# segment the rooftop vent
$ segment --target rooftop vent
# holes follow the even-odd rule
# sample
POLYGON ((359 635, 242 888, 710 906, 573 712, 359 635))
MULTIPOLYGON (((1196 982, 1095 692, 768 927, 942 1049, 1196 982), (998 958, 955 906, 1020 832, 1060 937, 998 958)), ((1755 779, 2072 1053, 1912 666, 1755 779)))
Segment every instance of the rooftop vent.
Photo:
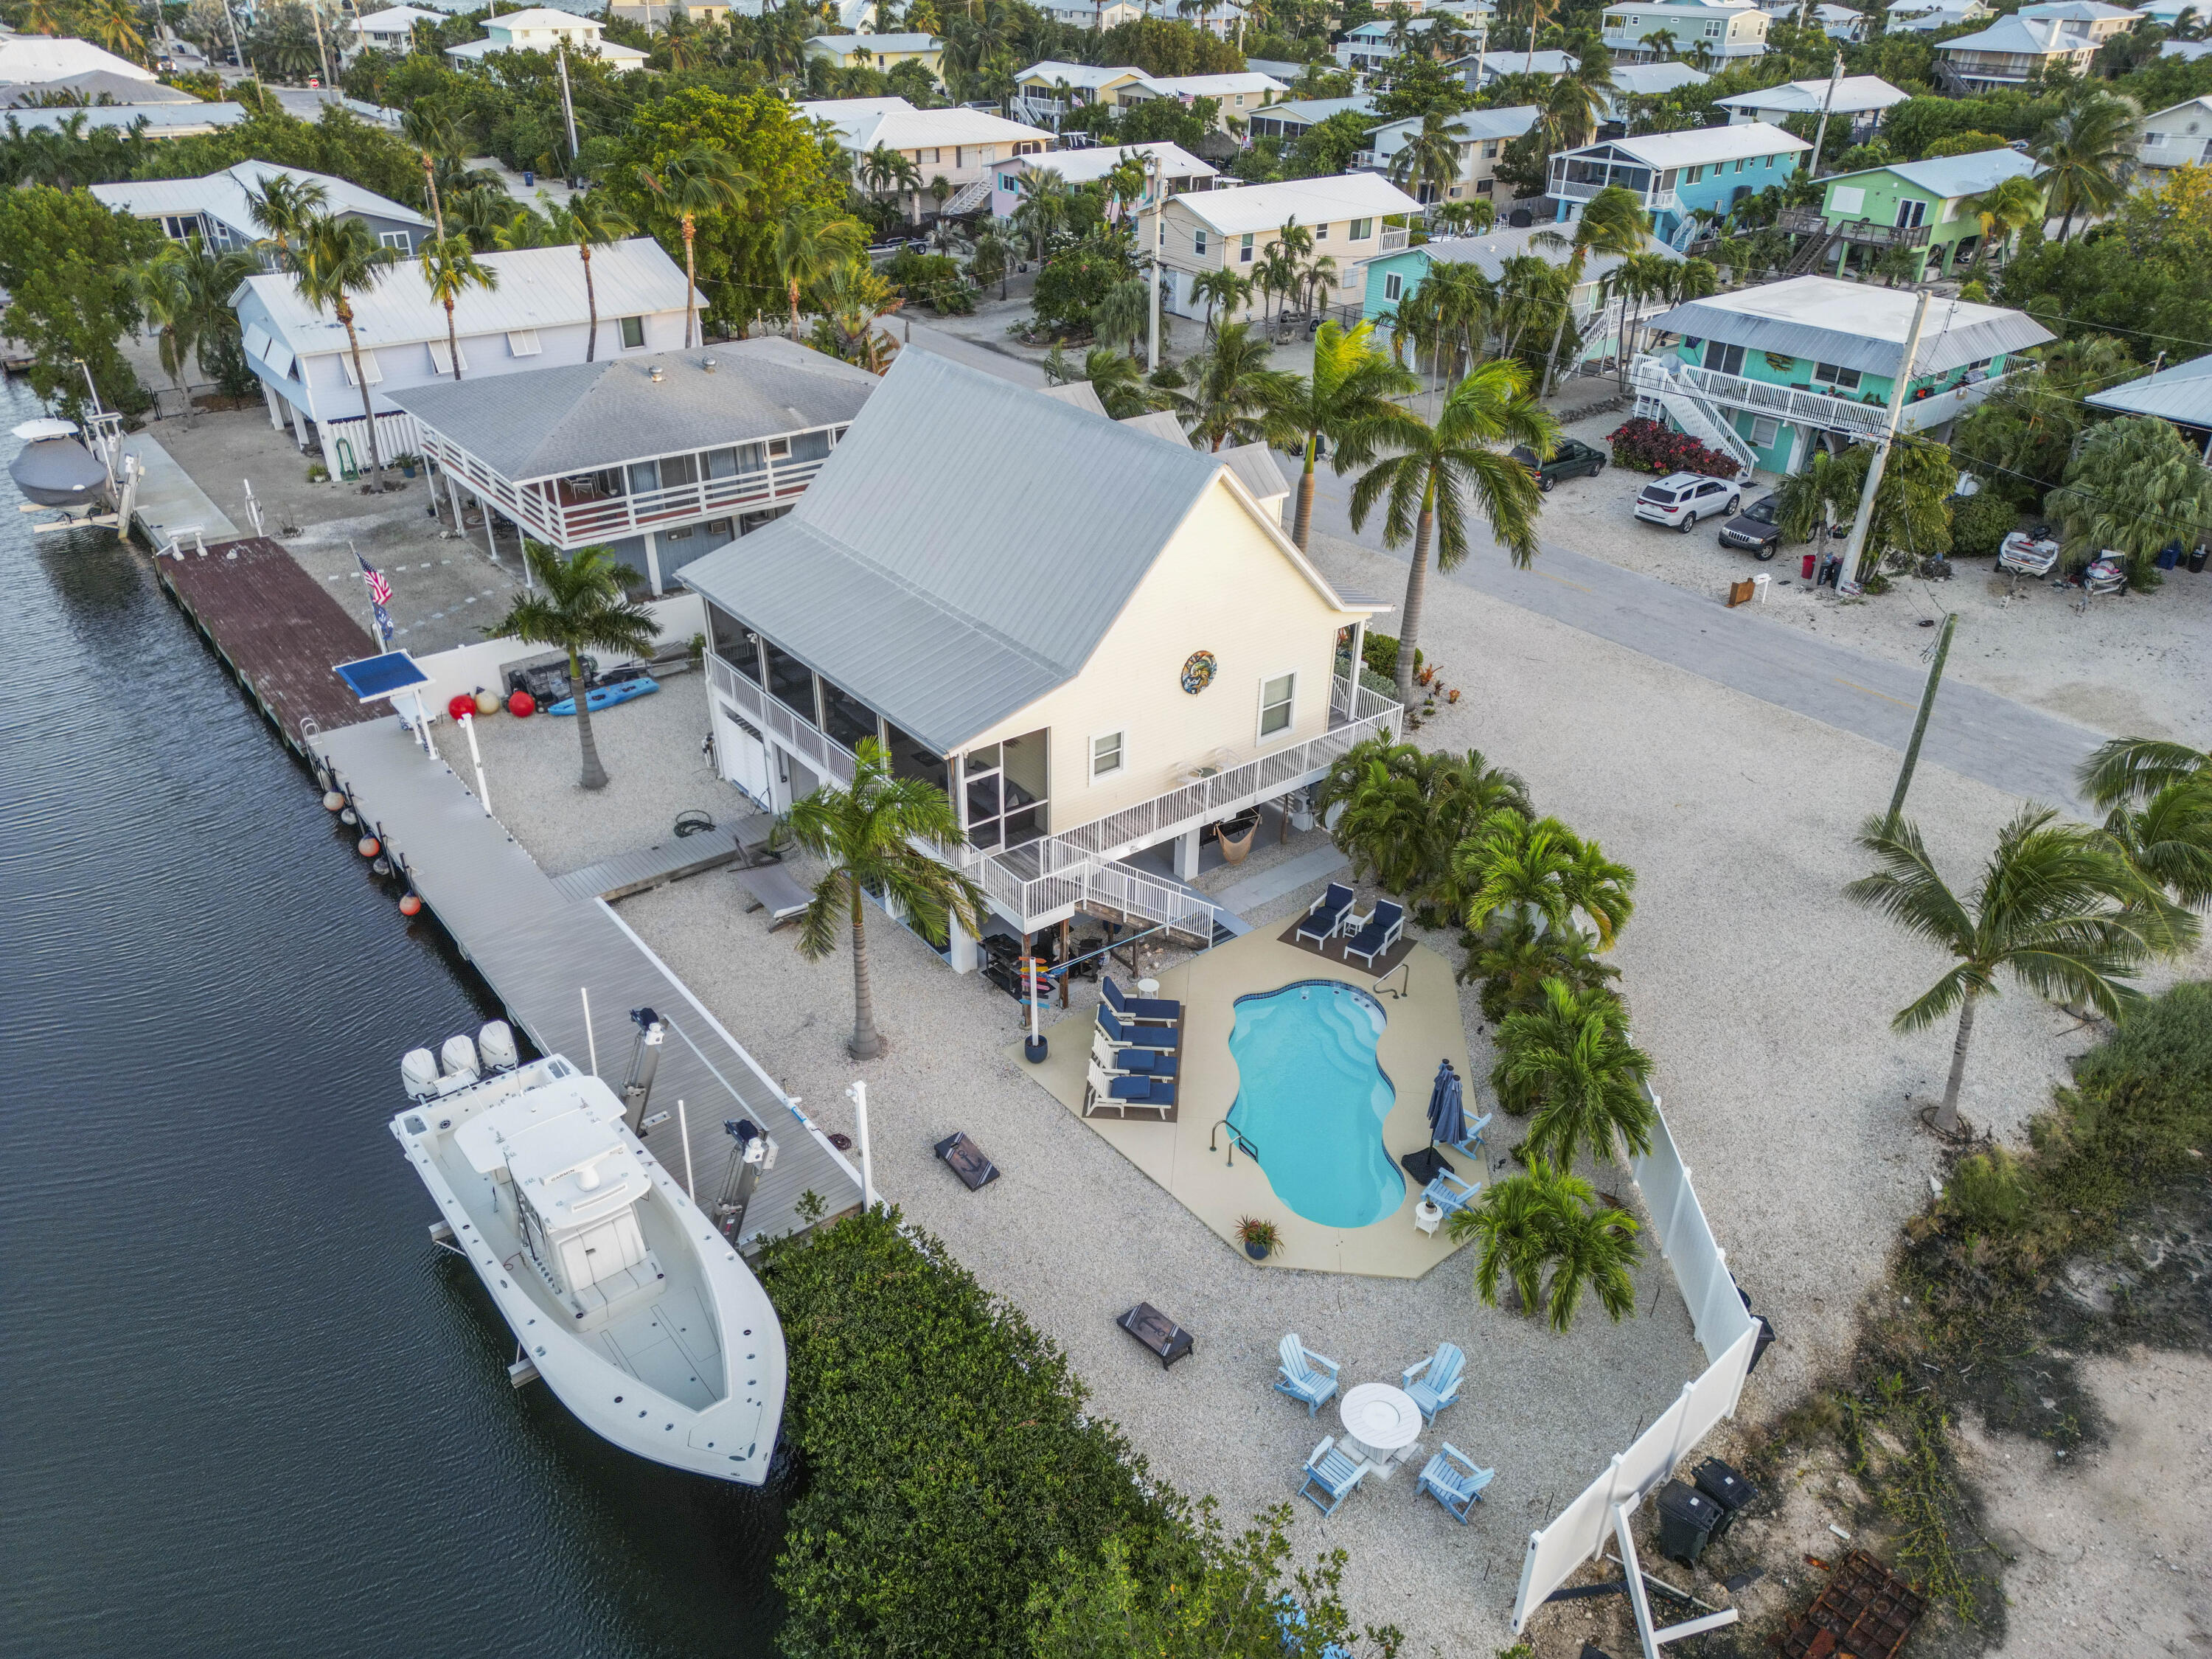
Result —
POLYGON ((719 367, 718 358, 709 356, 702 359, 701 366, 704 372, 710 374, 715 372, 719 367))
POLYGON ((663 368, 656 364, 649 369, 649 378, 655 384, 660 383, 664 378, 663 368))

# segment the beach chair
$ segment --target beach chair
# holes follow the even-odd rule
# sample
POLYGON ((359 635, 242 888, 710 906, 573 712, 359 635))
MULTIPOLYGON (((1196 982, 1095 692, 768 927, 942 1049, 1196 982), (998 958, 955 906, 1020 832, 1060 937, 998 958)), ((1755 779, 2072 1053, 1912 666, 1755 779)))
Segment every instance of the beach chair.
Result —
POLYGON ((1402 1389, 1413 1400, 1426 1422, 1432 1422, 1441 1409, 1455 1403, 1465 1368, 1465 1355, 1458 1346, 1445 1341, 1431 1355, 1401 1372, 1402 1389))
POLYGON ((1139 1026, 1118 1018, 1110 1006, 1102 1003, 1097 1015, 1097 1030, 1103 1034, 1110 1048, 1139 1048, 1174 1054, 1180 1048, 1177 1030, 1154 1026, 1139 1026))
POLYGON ((1494 1115, 1487 1113, 1467 1126, 1467 1133, 1462 1138, 1449 1144, 1455 1150, 1470 1158, 1480 1156, 1486 1157, 1486 1145, 1483 1133, 1494 1115))
POLYGON ((1304 1349, 1297 1335, 1286 1334, 1279 1344, 1280 1364, 1273 1389, 1308 1406, 1310 1417, 1338 1391, 1339 1363, 1304 1349))
POLYGON ((1440 1451, 1431 1458, 1419 1478, 1419 1489, 1429 1493, 1463 1525, 1468 1524, 1472 1506, 1481 1499, 1481 1492, 1494 1478, 1496 1470, 1480 1468, 1469 1457, 1446 1442, 1440 1451))
POLYGON ((811 902, 811 896, 780 865, 771 864, 737 869, 737 879, 751 898, 746 910, 768 909, 769 915, 769 933, 800 918, 811 902))
POLYGON ((1442 1209, 1448 1218, 1454 1212, 1469 1206, 1480 1189, 1481 1182, 1469 1182, 1446 1168, 1439 1171, 1422 1193, 1423 1199, 1442 1209))
POLYGON ((1170 1080, 1144 1077, 1109 1074, 1093 1060, 1087 1068, 1087 1085, 1082 1115, 1087 1116, 1109 1102, 1116 1105, 1123 1117, 1133 1106, 1157 1111, 1163 1120, 1176 1103, 1176 1084, 1170 1080))
POLYGON ((1399 941, 1405 915, 1402 907, 1392 902, 1385 901, 1377 903, 1370 920, 1344 944, 1343 950, 1346 961, 1360 960, 1371 969, 1376 958, 1388 952, 1399 941))
POLYGON ((1354 897, 1352 888, 1334 882, 1329 883, 1323 895, 1315 900, 1296 929, 1294 942, 1323 944, 1336 933, 1351 910, 1354 897))
POLYGON ((1132 999, 1125 996, 1109 975, 1102 975, 1102 997, 1104 1003, 1125 1023, 1178 1024, 1182 1018, 1182 1004, 1178 1001, 1165 1000, 1132 999))
POLYGON ((1330 1516, 1365 1475, 1370 1465, 1354 1459, 1336 1446, 1334 1437, 1327 1437, 1318 1444, 1304 1466, 1300 1495, 1315 1503, 1324 1516, 1330 1516))
POLYGON ((1179 1057, 1173 1053, 1134 1047, 1114 1049, 1109 1047, 1103 1033, 1094 1029, 1091 1060, 1109 1075, 1131 1075, 1172 1079, 1178 1075, 1179 1057))

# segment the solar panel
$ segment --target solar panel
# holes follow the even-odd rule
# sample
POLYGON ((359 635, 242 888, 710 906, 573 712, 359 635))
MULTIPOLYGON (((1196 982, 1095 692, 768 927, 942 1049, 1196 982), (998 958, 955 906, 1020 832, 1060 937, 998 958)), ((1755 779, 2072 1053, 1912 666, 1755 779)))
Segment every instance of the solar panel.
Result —
POLYGON ((336 665, 333 671, 362 702, 378 700, 428 684, 431 679, 406 651, 394 651, 336 665))

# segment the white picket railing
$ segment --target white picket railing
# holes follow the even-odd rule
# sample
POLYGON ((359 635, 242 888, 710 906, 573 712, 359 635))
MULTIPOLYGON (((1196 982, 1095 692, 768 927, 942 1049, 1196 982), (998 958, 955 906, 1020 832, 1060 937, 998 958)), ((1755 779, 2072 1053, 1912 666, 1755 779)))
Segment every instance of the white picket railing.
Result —
POLYGON ((855 775, 856 757, 848 750, 744 676, 739 674, 711 652, 707 658, 712 684, 759 728, 777 737, 787 748, 827 776, 841 783, 850 784, 855 775))

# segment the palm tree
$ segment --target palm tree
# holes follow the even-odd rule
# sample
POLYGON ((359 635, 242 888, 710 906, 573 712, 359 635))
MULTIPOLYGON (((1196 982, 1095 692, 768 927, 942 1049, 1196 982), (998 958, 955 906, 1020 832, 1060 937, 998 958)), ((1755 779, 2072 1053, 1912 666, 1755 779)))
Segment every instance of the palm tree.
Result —
POLYGON ((1149 318, 1150 292, 1144 278, 1133 276, 1110 285, 1092 312, 1093 331, 1099 343, 1110 348, 1131 347, 1144 336, 1149 318))
POLYGON ((1554 1334, 1569 1329, 1585 1295, 1592 1293, 1616 1324, 1634 1310, 1635 1295, 1631 1269, 1642 1260, 1636 1219, 1617 1207, 1601 1203, 1589 1182, 1540 1157, 1531 1157, 1527 1170, 1495 1182, 1475 1205, 1453 1213, 1449 1233, 1455 1242, 1480 1241, 1473 1283, 1484 1304, 1497 1307, 1501 1279, 1510 1279, 1524 1310, 1533 1315, 1541 1308, 1554 1334))
POLYGON ((193 411, 186 376, 186 362, 197 355, 203 341, 230 318, 228 298, 246 279, 259 271, 259 262, 242 249, 214 253, 195 234, 184 242, 167 242, 158 254, 134 268, 131 287, 146 321, 156 330, 159 361, 183 398, 183 413, 189 426, 193 411))
POLYGON ((687 284, 685 349, 695 344, 697 333, 695 242, 698 214, 738 206, 757 186, 755 179, 743 170, 729 153, 695 140, 658 170, 641 165, 637 177, 664 212, 673 216, 680 231, 684 252, 687 284))
POLYGON ((2082 763, 2077 771, 2077 782, 2094 805, 2100 809, 2141 804, 2174 785, 2212 780, 2212 751, 2199 751, 2171 741, 2138 738, 2121 738, 2104 743, 2082 763))
POLYGON ((577 246, 586 280, 588 323, 586 362, 595 361, 597 322, 596 295, 591 262, 593 248, 605 247, 635 234, 636 227, 603 191, 592 191, 574 195, 564 207, 556 204, 542 192, 553 236, 577 246))
POLYGON ((319 314, 327 306, 345 330, 349 354, 361 397, 375 491, 383 490, 382 464, 368 377, 363 366, 350 299, 378 287, 398 257, 397 250, 381 246, 365 220, 353 216, 337 218, 325 215, 311 218, 301 230, 297 246, 290 251, 295 286, 302 300, 319 314))
POLYGON ((1140 364, 1133 357, 1109 345, 1095 346, 1086 352, 1082 372, 1110 417, 1120 421, 1162 407, 1161 393, 1146 382, 1140 364))
POLYGON ((596 792, 610 781, 596 746, 581 658, 586 652, 608 651, 643 657, 651 653, 659 635, 650 609, 629 599, 626 589, 637 577, 607 546, 579 549, 564 560, 556 550, 526 541, 526 556, 536 581, 536 591, 515 597, 503 619, 483 630, 488 637, 511 637, 563 650, 567 653, 581 754, 580 787, 596 792))
POLYGON ((1979 220, 1980 234, 1970 268, 1970 276, 1979 274, 1993 246, 2007 240, 2014 234, 2044 222, 2046 189, 2041 182, 2018 175, 2000 179, 1993 187, 1963 205, 1979 220))
POLYGON ((1442 862, 1442 847, 1426 796, 1417 776, 1392 768, 1383 758, 1370 757, 1330 832, 1334 843, 1350 859, 1355 881, 1371 874, 1385 890, 1411 900, 1425 887, 1442 862))
POLYGON ((1500 306, 1499 289, 1475 263, 1437 259, 1431 264, 1419 286, 1439 344, 1448 339, 1454 342, 1453 356, 1444 366, 1443 375, 1447 392, 1461 361, 1472 362, 1486 342, 1500 306))
POLYGON ((2055 811, 2029 806, 2004 827, 1979 882, 1961 899, 1937 872, 1914 823, 1881 813, 1867 818, 1856 840, 1880 867, 1844 889, 1847 897, 1890 916, 1910 934, 1935 945, 1957 960, 1931 988, 1894 1016, 1893 1029, 1915 1032, 1956 1012, 1959 1021, 1944 1095, 1931 1125, 1941 1133, 1955 1133, 1966 1054, 1979 1000, 1995 994, 2000 968, 2036 994, 2087 1005, 2115 1021, 2142 1003, 2142 992, 2125 979, 2152 955, 2185 948, 2196 939, 2196 920, 2168 902, 2115 850, 2100 830, 2057 822, 2055 811))
POLYGON ((2075 213, 2096 214, 2107 210, 2124 196, 2133 169, 2139 108, 2132 100, 2115 93, 2087 89, 2076 92, 2032 147, 2029 154, 2047 170, 2040 180, 2047 188, 2049 204, 2062 212, 2060 242, 2068 240, 2075 213))
POLYGON ((2083 763, 2077 774, 2081 787, 2095 805, 2108 811, 2104 828, 2138 870, 2183 905, 2199 910, 2212 905, 2212 753, 2158 739, 2124 738, 2107 741, 2083 763))
POLYGON ((1294 378, 1282 414, 1303 435, 1304 458, 1294 512, 1291 539, 1303 551, 1308 547, 1318 448, 1324 437, 1331 446, 1333 464, 1339 473, 1371 461, 1378 445, 1393 427, 1419 418, 1393 399, 1418 389, 1419 380, 1374 346, 1372 325, 1364 321, 1348 332, 1333 320, 1322 324, 1316 335, 1311 376, 1294 378))
POLYGON ((825 204, 813 204, 787 212, 775 230, 774 250, 779 276, 785 284, 789 307, 792 339, 799 338, 801 292, 819 283, 835 269, 866 254, 866 237, 859 221, 825 204))
POLYGON ((1792 542, 1808 542, 1825 538, 1846 513, 1855 511, 1864 475, 1841 455, 1817 444, 1809 448, 1802 468, 1782 479, 1776 502, 1776 524, 1792 542))
POLYGON ((1467 927, 1480 932, 1500 912, 1540 923, 1547 931, 1578 932, 1577 916, 1589 922, 1601 951, 1610 949, 1633 909, 1634 871, 1606 857, 1596 840, 1584 840, 1554 817, 1532 820, 1523 809, 1493 811, 1455 846, 1451 861, 1465 899, 1467 927))
POLYGON ((328 188, 321 180, 300 180, 281 173, 271 173, 258 185, 246 188, 246 198, 249 216, 266 240, 275 245, 279 268, 291 267, 294 243, 301 238, 310 223, 328 210, 328 188))
POLYGON ((129 0, 93 0, 83 20, 92 34, 106 49, 135 63, 143 61, 144 46, 138 9, 129 0))
POLYGON ((965 843, 952 804, 942 790, 926 781, 895 775, 887 751, 876 738, 866 738, 858 745, 853 780, 843 788, 823 787, 793 805, 788 821, 792 841, 825 866, 799 926, 799 949, 810 960, 819 960, 833 951, 840 920, 849 921, 854 957, 854 1028, 847 1048, 856 1060, 872 1060, 884 1053, 888 1043, 876 1024, 865 922, 867 895, 896 906, 926 938, 942 943, 953 921, 972 934, 980 933, 984 901, 976 884, 924 849, 949 850, 965 843))
POLYGON ((1678 262, 1658 252, 1637 252, 1626 255, 1607 279, 1612 291, 1621 299, 1622 329, 1621 352, 1621 385, 1626 386, 1627 364, 1632 356, 1641 325, 1640 308, 1645 301, 1666 297, 1672 287, 1678 262))
POLYGON ((1629 1038, 1626 1009, 1617 996, 1604 988, 1576 989, 1561 980, 1546 981, 1539 1008, 1508 1014, 1498 1027, 1498 1055, 1489 1079, 1501 1105, 1516 1115, 1530 1115, 1527 1149, 1570 1168, 1583 1152, 1603 1160, 1626 1150, 1641 1155, 1650 1149, 1650 1128, 1657 1115, 1644 1087, 1652 1062, 1629 1038))
POLYGON ((435 168, 441 159, 458 162, 464 158, 465 142, 457 125, 438 100, 425 98, 414 103, 402 113, 400 136, 417 152, 422 168, 428 197, 433 210, 436 239, 444 241, 447 233, 435 168))
POLYGON ((1000 285, 1002 301, 1006 298, 1008 276, 1013 263, 1012 248, 1006 238, 996 227, 1000 222, 994 221, 992 228, 984 229, 975 237, 970 258, 969 273, 981 286, 995 281, 1000 285))
POLYGON ((1577 993, 1602 989, 1620 978, 1620 970, 1601 958, 1579 929, 1553 930, 1524 915, 1515 915, 1502 926, 1462 937, 1468 955, 1459 977, 1480 981, 1479 1005, 1485 1018, 1498 1022, 1516 1011, 1532 1011, 1543 1006, 1546 981, 1559 981, 1577 993))
POLYGON ((896 349, 889 337, 874 326, 878 319, 900 308, 905 302, 863 258, 855 258, 836 268, 817 287, 813 299, 820 314, 826 320, 836 340, 839 356, 878 376, 887 371, 896 349))
POLYGON ((1678 39, 1673 31, 1662 27, 1640 36, 1638 44, 1650 49, 1656 58, 1672 61, 1678 46, 1678 39))
POLYGON ((1534 526, 1541 500, 1532 472, 1498 446, 1524 445, 1547 459, 1557 447, 1558 424, 1528 393, 1526 374, 1517 364, 1489 361, 1477 365, 1447 398, 1436 424, 1416 421, 1395 429, 1390 441, 1401 452, 1378 463, 1360 477, 1352 495, 1351 520, 1356 532, 1379 501, 1385 501, 1384 540, 1393 549, 1413 538, 1413 553, 1401 628, 1396 676, 1400 702, 1409 706, 1431 539, 1435 537, 1439 570, 1455 569, 1467 554, 1465 500, 1470 495, 1518 567, 1531 564, 1537 547, 1534 526))
MULTIPOLYGON (((1532 244, 1569 250, 1565 285, 1571 296, 1579 286, 1589 256, 1594 252, 1624 258, 1644 252, 1651 222, 1635 192, 1618 186, 1608 186, 1592 198, 1573 225, 1572 237, 1563 237, 1553 232, 1541 232, 1530 239, 1532 244)), ((1558 358, 1568 323, 1571 307, 1563 307, 1547 360, 1543 388, 1548 391, 1557 373, 1558 358)))
POLYGON ((1072 208, 1071 195, 1066 182, 1057 173, 1031 169, 1020 175, 1020 198, 1011 217, 1015 228, 1030 239, 1033 258, 1042 261, 1048 238, 1066 224, 1072 208))
POLYGON ((1186 363, 1187 389, 1176 394, 1178 410, 1193 438, 1216 452, 1228 441, 1288 444, 1296 440, 1286 412, 1295 398, 1295 377, 1269 367, 1270 350, 1265 337, 1252 331, 1249 324, 1224 324, 1212 342, 1186 363))
POLYGON ((1203 272, 1193 279, 1192 300, 1204 300, 1206 308, 1203 337, 1209 342, 1213 338, 1217 304, 1224 317, 1233 313, 1239 304, 1251 298, 1252 283, 1224 267, 1203 272))
POLYGON ((431 297, 442 307, 446 314, 453 375, 458 382, 463 376, 462 362, 458 345, 455 306, 456 299, 472 288, 490 293, 499 287, 499 270, 479 261, 465 239, 459 236, 427 242, 421 250, 420 264, 431 297))
POLYGON ((1462 149, 1468 138, 1468 129, 1442 111, 1431 110, 1423 116, 1420 125, 1391 160, 1388 171, 1390 179, 1424 201, 1444 202, 1451 186, 1460 178, 1462 149))

